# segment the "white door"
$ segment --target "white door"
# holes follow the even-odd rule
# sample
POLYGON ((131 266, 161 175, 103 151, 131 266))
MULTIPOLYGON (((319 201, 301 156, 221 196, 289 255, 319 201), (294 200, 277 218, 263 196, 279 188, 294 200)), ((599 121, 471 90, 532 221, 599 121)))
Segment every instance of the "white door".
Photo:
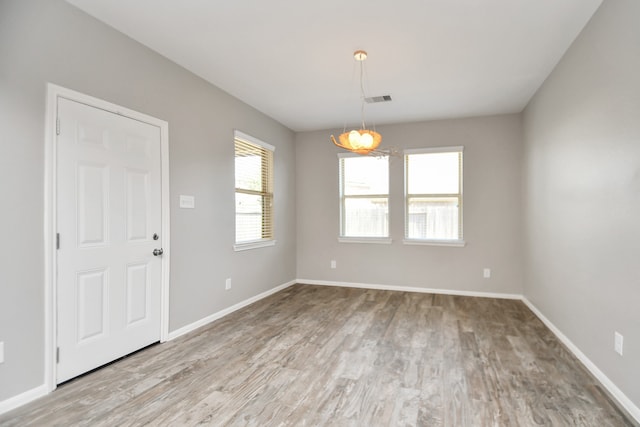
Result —
POLYGON ((58 349, 57 384, 160 340, 161 322, 161 253, 154 257, 154 250, 162 248, 161 223, 161 167, 160 128, 156 126, 63 98, 58 98, 59 135, 57 141, 57 231, 59 235, 57 291, 57 337, 58 349))

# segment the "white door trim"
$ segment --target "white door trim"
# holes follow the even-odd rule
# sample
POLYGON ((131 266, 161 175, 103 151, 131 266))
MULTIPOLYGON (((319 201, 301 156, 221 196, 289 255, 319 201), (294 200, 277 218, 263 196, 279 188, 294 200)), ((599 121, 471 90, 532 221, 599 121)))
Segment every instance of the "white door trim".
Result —
POLYGON ((160 342, 168 340, 169 323, 170 231, 169 166, 168 122, 54 84, 48 83, 45 125, 45 148, 44 183, 45 187, 44 214, 45 274, 44 287, 44 315, 45 327, 44 360, 44 382, 49 393, 56 388, 56 354, 57 342, 56 329, 57 292, 56 211, 56 179, 57 175, 56 166, 57 149, 56 144, 57 98, 65 98, 159 127, 161 132, 161 232, 163 243, 161 297, 161 321, 160 342))

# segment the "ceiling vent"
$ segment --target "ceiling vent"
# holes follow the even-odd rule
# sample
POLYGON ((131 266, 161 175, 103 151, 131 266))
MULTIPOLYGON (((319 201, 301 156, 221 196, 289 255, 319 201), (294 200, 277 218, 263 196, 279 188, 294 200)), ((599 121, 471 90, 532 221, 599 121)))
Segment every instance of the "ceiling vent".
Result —
POLYGON ((387 102, 392 100, 392 99, 390 95, 383 95, 381 96, 368 97, 364 100, 368 103, 374 103, 387 102))

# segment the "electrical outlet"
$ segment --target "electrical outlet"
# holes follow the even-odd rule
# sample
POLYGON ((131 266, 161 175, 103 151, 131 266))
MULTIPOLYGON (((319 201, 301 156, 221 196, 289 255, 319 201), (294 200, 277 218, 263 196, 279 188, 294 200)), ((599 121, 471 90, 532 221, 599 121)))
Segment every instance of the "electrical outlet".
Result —
POLYGON ((483 271, 483 276, 486 280, 487 279, 491 277, 491 269, 489 268, 484 268, 483 271))
POLYGON ((336 269, 337 267, 337 265, 336 260, 331 260, 331 269, 336 269))
POLYGON ((615 332, 614 337, 614 349, 618 354, 622 356, 623 354, 623 335, 617 332, 615 332))
POLYGON ((0 342, 0 363, 4 363, 4 342, 0 342))
POLYGON ((230 290, 231 288, 231 278, 227 278, 225 282, 225 290, 230 290))

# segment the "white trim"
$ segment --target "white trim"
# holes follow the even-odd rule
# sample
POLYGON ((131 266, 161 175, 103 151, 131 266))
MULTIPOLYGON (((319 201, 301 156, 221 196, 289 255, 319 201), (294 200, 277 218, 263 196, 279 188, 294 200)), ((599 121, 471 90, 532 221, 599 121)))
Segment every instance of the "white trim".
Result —
POLYGON ((343 243, 354 243, 375 244, 392 244, 392 238, 376 237, 338 237, 338 242, 343 243))
POLYGON ((162 222, 161 225, 163 255, 162 253, 161 304, 161 321, 160 342, 164 342, 168 341, 169 327, 170 299, 170 267, 171 249, 170 238, 171 234, 170 229, 170 215, 171 197, 170 199, 169 139, 168 122, 155 119, 160 124, 161 134, 161 213, 162 222))
POLYGON ((439 294, 461 296, 480 297, 517 300, 522 300, 522 295, 518 294, 496 293, 487 292, 467 291, 416 287, 406 286, 399 286, 376 284, 345 282, 339 282, 305 279, 297 279, 297 283, 313 285, 330 286, 354 288, 395 291, 439 294))
POLYGON ((276 246, 276 239, 271 240, 266 240, 254 241, 243 243, 238 243, 234 244, 234 251, 241 251, 254 249, 263 247, 276 246))
POLYGON ((171 332, 168 339, 172 340, 195 330, 210 323, 234 312, 291 286, 298 282, 294 280, 275 287, 269 290, 240 302, 232 306, 212 314, 204 318, 171 332))
POLYGON ((362 157, 362 155, 360 154, 355 153, 351 152, 340 152, 336 154, 338 158, 338 159, 347 158, 362 157))
POLYGON ((522 300, 529 309, 539 318, 590 372, 607 390, 613 397, 628 413, 632 417, 638 422, 640 422, 640 408, 633 403, 589 358, 565 335, 531 302, 523 295, 522 300))
POLYGON ((463 193, 464 181, 464 146, 454 146, 448 147, 444 147, 439 147, 408 149, 403 151, 403 162, 404 168, 403 173, 404 187, 403 191, 404 195, 404 236, 403 244, 413 245, 452 246, 463 247, 467 245, 464 239, 464 197, 463 193), (458 235, 459 239, 454 241, 447 240, 425 239, 413 239, 406 236, 409 234, 409 199, 412 197, 456 197, 458 200, 458 235), (458 165, 459 181, 459 186, 458 193, 454 193, 446 195, 409 194, 408 160, 410 155, 419 154, 427 154, 429 153, 458 153, 459 159, 458 165))
POLYGON ((31 402, 48 394, 49 392, 46 383, 34 388, 0 402, 0 414, 3 414, 31 402))
POLYGON ((57 99, 64 98, 159 127, 161 136, 161 210, 162 220, 161 227, 163 247, 162 265, 160 342, 168 340, 169 316, 170 260, 170 207, 168 122, 85 94, 47 82, 47 98, 45 124, 45 145, 44 208, 45 276, 44 285, 45 305, 44 309, 45 319, 44 386, 49 393, 56 388, 55 350, 57 345, 56 329, 56 311, 57 303, 56 299, 57 255, 54 236, 56 231, 56 159, 57 153, 56 140, 57 99))
POLYGON ((55 201, 57 197, 55 179, 57 175, 56 162, 56 152, 55 148, 56 140, 57 96, 57 86, 47 83, 47 94, 45 124, 44 193, 44 262, 45 268, 44 285, 44 385, 48 393, 56 388, 55 351, 56 345, 55 332, 57 328, 56 309, 57 303, 55 290, 57 273, 55 227, 57 222, 55 201))
MULTIPOLYGON (((342 162, 343 159, 354 158, 361 158, 368 159, 373 158, 354 153, 337 153, 338 161, 339 200, 340 210, 340 227, 339 234, 344 234, 346 227, 346 200, 349 198, 374 198, 385 199, 387 202, 387 209, 388 223, 391 223, 392 215, 389 210, 390 190, 391 187, 390 182, 391 176, 389 172, 390 165, 388 156, 375 157, 376 161, 384 158, 386 162, 387 176, 387 192, 380 194, 370 194, 348 195, 344 195, 345 187, 344 176, 345 162, 342 162)), ((368 243, 389 244, 392 242, 390 236, 368 237, 352 237, 338 235, 338 241, 342 243, 368 243)))
POLYGON ((238 130, 234 130, 234 139, 238 139, 246 141, 259 146, 263 148, 267 149, 273 152, 275 152, 276 147, 261 140, 257 138, 242 132, 238 130))
MULTIPOLYGON (((336 153, 338 158, 340 159, 345 158, 362 157, 366 157, 367 155, 360 154, 352 152, 338 152, 340 153, 336 153)), ((375 153, 371 156, 377 159, 389 158, 391 156, 388 154, 379 154, 375 153)))
POLYGON ((463 240, 438 240, 416 239, 408 239, 403 239, 403 244, 408 245, 414 245, 437 246, 461 247, 465 247, 467 243, 463 240))
POLYGON ((442 147, 429 147, 423 148, 407 149, 403 150, 403 155, 411 154, 434 153, 460 152, 464 152, 464 146, 444 146, 442 147))

